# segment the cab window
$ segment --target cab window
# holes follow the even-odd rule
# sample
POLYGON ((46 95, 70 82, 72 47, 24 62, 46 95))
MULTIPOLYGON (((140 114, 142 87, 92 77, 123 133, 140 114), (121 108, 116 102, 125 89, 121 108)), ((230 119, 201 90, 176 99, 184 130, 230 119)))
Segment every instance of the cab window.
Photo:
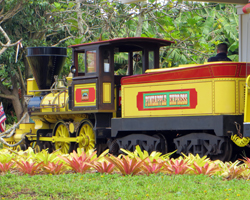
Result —
POLYGON ((78 72, 81 73, 85 73, 85 52, 80 52, 82 53, 78 53, 78 72))
POLYGON ((86 65, 87 69, 87 73, 92 73, 96 72, 96 50, 92 50, 90 51, 86 51, 86 62, 87 60, 86 65))
POLYGON ((128 53, 126 52, 115 52, 114 57, 114 70, 115 68, 114 73, 116 75, 128 75, 128 53))

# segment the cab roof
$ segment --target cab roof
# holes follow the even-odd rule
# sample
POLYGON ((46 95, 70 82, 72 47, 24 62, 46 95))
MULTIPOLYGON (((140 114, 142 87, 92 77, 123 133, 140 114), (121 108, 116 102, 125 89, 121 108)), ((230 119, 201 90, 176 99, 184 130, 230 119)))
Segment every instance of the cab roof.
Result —
POLYGON ((85 47, 94 45, 97 46, 107 46, 105 45, 122 47, 129 46, 136 46, 140 47, 145 46, 149 47, 152 46, 162 47, 163 46, 167 46, 172 45, 170 44, 175 42, 157 38, 139 37, 130 37, 128 38, 119 38, 101 41, 92 42, 90 43, 86 43, 74 45, 69 46, 69 47, 74 48, 82 47, 87 46, 85 47))

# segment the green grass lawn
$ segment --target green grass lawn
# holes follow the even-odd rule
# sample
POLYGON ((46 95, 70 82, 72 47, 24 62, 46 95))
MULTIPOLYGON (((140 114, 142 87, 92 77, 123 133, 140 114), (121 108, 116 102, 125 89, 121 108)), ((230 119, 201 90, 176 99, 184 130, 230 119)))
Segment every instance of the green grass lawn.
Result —
POLYGON ((221 200, 226 199, 250 199, 250 194, 249 190, 250 186, 250 181, 233 179, 229 181, 224 180, 220 177, 215 176, 210 177, 202 175, 152 175, 148 176, 144 175, 132 176, 122 176, 118 174, 108 175, 104 175, 97 173, 88 174, 76 174, 54 175, 40 175, 30 176, 28 175, 20 176, 12 174, 7 174, 0 177, 0 199, 53 199, 106 199, 113 200, 154 199, 172 199, 170 200, 181 199, 185 200, 188 199, 210 199, 212 200, 217 199, 221 200))

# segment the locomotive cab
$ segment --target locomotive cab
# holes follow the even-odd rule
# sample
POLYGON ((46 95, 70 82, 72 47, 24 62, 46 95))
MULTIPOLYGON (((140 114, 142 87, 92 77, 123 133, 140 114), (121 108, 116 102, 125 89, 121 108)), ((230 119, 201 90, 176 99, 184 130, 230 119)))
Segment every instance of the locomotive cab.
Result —
POLYGON ((69 94, 70 98, 69 107, 74 111, 91 111, 91 113, 112 113, 112 117, 120 117, 120 105, 121 105, 119 100, 120 82, 122 77, 127 76, 144 73, 148 69, 152 69, 159 68, 159 48, 162 46, 169 46, 172 42, 164 40, 151 38, 119 38, 121 39, 116 39, 70 46, 73 51, 73 66, 70 68, 73 73, 72 85, 69 94))

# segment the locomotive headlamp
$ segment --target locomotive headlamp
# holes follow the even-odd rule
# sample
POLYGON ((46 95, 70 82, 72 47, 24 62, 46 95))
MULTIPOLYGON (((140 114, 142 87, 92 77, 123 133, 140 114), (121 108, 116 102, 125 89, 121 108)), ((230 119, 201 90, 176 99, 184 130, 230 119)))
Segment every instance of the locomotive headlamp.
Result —
POLYGON ((250 0, 247 2, 249 3, 245 5, 242 9, 242 11, 246 14, 250 13, 250 0))
POLYGON ((73 64, 70 69, 70 71, 74 74, 76 72, 76 68, 73 64))

